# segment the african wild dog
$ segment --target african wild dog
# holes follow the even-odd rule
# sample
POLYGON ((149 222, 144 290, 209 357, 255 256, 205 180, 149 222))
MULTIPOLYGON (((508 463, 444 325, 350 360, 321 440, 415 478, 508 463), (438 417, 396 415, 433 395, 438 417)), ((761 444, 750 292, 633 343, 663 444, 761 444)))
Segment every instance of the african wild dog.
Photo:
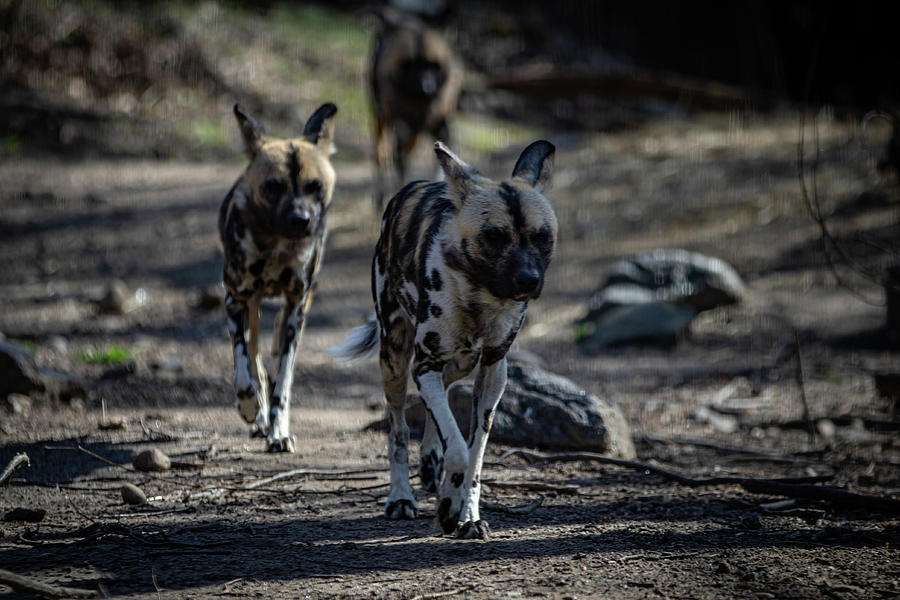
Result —
POLYGON ((447 182, 413 181, 400 190, 386 208, 373 260, 372 285, 376 314, 370 322, 353 330, 332 353, 346 360, 362 359, 380 346, 380 363, 390 418, 389 449, 391 488, 386 503, 387 518, 412 519, 418 514, 408 475, 408 430, 404 410, 409 365, 429 415, 422 443, 419 475, 426 490, 438 491, 437 522, 443 532, 469 538, 487 536, 488 526, 479 516, 480 478, 483 455, 494 412, 508 378, 505 356, 523 322, 528 302, 539 296, 558 232, 555 215, 545 196, 550 190, 554 145, 538 140, 522 151, 509 180, 498 183, 483 177, 439 142, 434 147, 447 182), (447 386, 470 373, 479 361, 468 441, 464 440, 447 403, 447 386))
POLYGON ((294 440, 289 431, 290 397, 296 348, 313 295, 326 237, 326 215, 335 182, 335 174, 329 159, 336 106, 327 102, 314 112, 307 122, 301 138, 281 139, 269 136, 258 122, 236 105, 234 109, 250 164, 226 196, 219 213, 219 230, 225 253, 224 280, 226 291, 226 313, 234 348, 234 384, 241 416, 252 425, 253 436, 267 436, 267 450, 273 452, 293 452, 294 440), (284 296, 284 303, 276 321, 272 355, 278 357, 277 375, 270 395, 271 380, 259 352, 259 314, 261 299, 271 296, 284 296))
POLYGON ((462 82, 462 68, 442 34, 415 16, 404 14, 386 8, 380 13, 382 28, 378 36, 370 72, 375 125, 376 188, 375 197, 377 209, 381 210, 385 191, 396 189, 404 179, 407 159, 420 133, 427 133, 437 140, 448 141, 449 131, 447 121, 456 108, 462 82))

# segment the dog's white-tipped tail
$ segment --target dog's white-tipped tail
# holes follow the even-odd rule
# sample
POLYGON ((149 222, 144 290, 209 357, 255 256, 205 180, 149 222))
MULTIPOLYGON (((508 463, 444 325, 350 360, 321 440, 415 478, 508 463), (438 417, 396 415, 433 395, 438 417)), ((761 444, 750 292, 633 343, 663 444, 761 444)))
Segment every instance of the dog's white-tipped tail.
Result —
POLYGON ((374 315, 367 323, 356 327, 349 331, 344 340, 335 346, 328 348, 328 352, 337 359, 343 362, 354 363, 369 359, 375 355, 379 346, 378 325, 374 315))

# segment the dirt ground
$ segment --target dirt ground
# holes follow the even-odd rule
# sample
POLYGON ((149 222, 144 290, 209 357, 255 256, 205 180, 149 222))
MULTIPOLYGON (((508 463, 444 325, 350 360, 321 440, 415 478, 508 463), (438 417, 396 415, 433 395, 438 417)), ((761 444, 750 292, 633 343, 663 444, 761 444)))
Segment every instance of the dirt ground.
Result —
MULTIPOLYGON (((298 356, 292 422, 299 449, 292 455, 265 454, 263 440, 249 439, 230 392, 230 348, 221 310, 198 305, 202 292, 219 281, 221 262, 215 228, 217 207, 241 165, 130 160, 72 163, 36 158, 0 163, 0 330, 10 339, 31 343, 37 361, 87 378, 85 398, 0 409, 0 464, 24 450, 33 463, 0 490, 0 514, 20 506, 48 511, 42 523, 0 522, 0 567, 52 584, 104 591, 111 597, 145 598, 274 597, 317 598, 887 598, 900 597, 900 516, 807 500, 779 504, 783 497, 751 494, 736 486, 682 487, 646 473, 586 462, 530 464, 490 444, 483 480, 492 535, 488 541, 463 541, 437 535, 433 497, 420 491, 417 521, 387 521, 382 514, 387 481, 386 439, 364 427, 381 416, 377 364, 336 365, 325 350, 372 311, 367 271, 378 225, 369 200, 370 167, 336 157, 339 185, 329 218, 330 236, 319 287, 298 356), (82 351, 114 344, 130 349, 135 372, 123 374, 77 359, 82 351), (155 477, 108 464, 129 465, 137 452, 152 447, 165 451, 179 467, 155 477), (125 281, 132 309, 120 315, 99 313, 96 301, 115 278, 125 281), (124 505, 119 490, 123 480, 139 485, 151 499, 144 507, 124 505), (106 421, 125 420, 127 429, 100 429, 104 406, 106 421), (543 497, 542 505, 530 511, 508 511, 543 497), (266 482, 266 478, 292 469, 307 471, 266 482)), ((796 174, 797 114, 758 115, 731 113, 662 118, 620 133, 567 135, 558 142, 553 200, 561 225, 558 248, 542 298, 533 304, 516 348, 538 354, 550 369, 621 405, 632 427, 640 458, 690 474, 783 477, 833 474, 835 485, 860 493, 900 498, 900 448, 891 403, 875 394, 873 373, 900 365, 897 343, 883 328, 885 308, 862 301, 836 283, 818 249, 818 232, 801 205, 796 174), (623 347, 588 357, 577 349, 574 324, 610 262, 630 253, 660 247, 684 247, 721 257, 734 265, 749 286, 746 302, 700 315, 687 338, 672 348, 623 347), (799 338, 805 393, 821 432, 813 440, 790 423, 802 416, 793 330, 799 338), (730 407, 738 425, 731 433, 696 414, 718 395, 730 407)), ((867 249, 895 242, 900 209, 895 184, 877 174, 853 127, 824 116, 819 123, 822 154, 817 183, 835 228, 872 265, 879 255, 867 249)), ((485 173, 499 177, 509 171, 519 147, 479 163, 485 173)), ((881 302, 881 289, 844 272, 867 299, 881 302)), ((271 330, 275 303, 264 305, 264 327, 271 330)), ((19 597, 0 585, 0 598, 19 597)))

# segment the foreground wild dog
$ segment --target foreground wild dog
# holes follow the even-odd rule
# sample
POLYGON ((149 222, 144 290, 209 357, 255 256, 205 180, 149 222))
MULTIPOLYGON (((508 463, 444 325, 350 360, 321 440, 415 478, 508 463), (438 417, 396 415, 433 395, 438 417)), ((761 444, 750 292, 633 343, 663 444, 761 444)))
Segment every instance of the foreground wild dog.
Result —
POLYGON ((241 416, 253 426, 252 434, 267 437, 267 450, 273 452, 293 452, 295 443, 289 432, 289 413, 295 351, 313 295, 326 237, 326 213, 333 191, 335 174, 328 157, 332 141, 335 104, 327 103, 316 110, 306 123, 302 136, 294 139, 279 139, 269 136, 258 122, 236 105, 234 109, 250 164, 226 196, 219 213, 219 230, 225 253, 224 280, 226 291, 226 313, 234 348, 234 384, 241 416), (273 388, 269 396, 270 379, 259 353, 259 310, 262 297, 284 296, 284 303, 276 321, 272 352, 279 359, 273 388))
POLYGON ((377 209, 381 210, 385 191, 396 189, 395 184, 404 181, 407 158, 413 149, 419 134, 427 133, 435 140, 449 140, 447 120, 456 109, 463 77, 462 68, 443 35, 416 17, 400 13, 387 8, 381 12, 382 29, 378 36, 371 69, 371 83, 375 122, 375 147, 377 184, 375 198, 377 209))
POLYGON ((483 177, 439 142, 434 147, 447 182, 414 181, 399 191, 386 208, 372 266, 372 287, 377 315, 368 323, 353 330, 333 352, 338 357, 351 360, 365 357, 380 344, 380 363, 390 419, 389 452, 392 485, 386 503, 386 516, 395 520, 416 518, 417 507, 408 478, 408 427, 405 420, 404 403, 411 358, 413 377, 429 415, 421 447, 420 477, 425 488, 439 493, 436 520, 443 532, 469 538, 487 536, 488 526, 479 516, 480 478, 483 455, 496 406, 507 382, 506 354, 523 322, 528 302, 539 296, 555 242, 558 222, 545 196, 550 190, 554 146, 544 140, 530 144, 517 160, 511 179, 498 183, 483 177), (475 383, 469 441, 465 441, 447 403, 447 387, 472 371, 480 361, 475 383))

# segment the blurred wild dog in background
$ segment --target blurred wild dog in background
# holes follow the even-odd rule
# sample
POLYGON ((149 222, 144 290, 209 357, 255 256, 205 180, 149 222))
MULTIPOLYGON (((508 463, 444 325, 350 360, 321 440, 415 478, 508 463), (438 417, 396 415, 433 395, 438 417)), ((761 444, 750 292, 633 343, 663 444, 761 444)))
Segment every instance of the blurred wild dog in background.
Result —
POLYGON ((375 123, 376 188, 374 199, 377 211, 381 211, 385 194, 393 194, 405 180, 407 161, 420 134, 426 133, 434 139, 449 142, 448 120, 456 110, 463 77, 462 67, 443 34, 416 16, 385 8, 380 12, 381 30, 378 35, 371 68, 371 81, 375 123))

